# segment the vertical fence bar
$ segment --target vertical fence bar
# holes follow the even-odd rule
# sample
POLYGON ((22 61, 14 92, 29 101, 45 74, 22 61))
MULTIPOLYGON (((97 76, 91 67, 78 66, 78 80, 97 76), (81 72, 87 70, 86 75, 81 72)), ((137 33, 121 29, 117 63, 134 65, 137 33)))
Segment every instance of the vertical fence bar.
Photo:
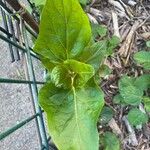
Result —
POLYGON ((41 108, 39 107, 38 102, 38 91, 36 83, 35 74, 34 75, 33 65, 31 57, 29 45, 27 37, 27 35, 24 22, 22 20, 22 32, 25 44, 26 50, 27 48, 27 66, 29 74, 30 80, 34 82, 33 83, 31 86, 31 90, 33 97, 34 104, 36 113, 40 114, 39 115, 37 118, 38 127, 39 127, 40 136, 41 136, 40 138, 42 143, 41 148, 45 147, 44 148, 44 149, 49 150, 49 146, 46 134, 45 126, 44 125, 44 121, 41 108))
MULTIPOLYGON (((6 15, 2 8, 0 8, 3 20, 5 30, 8 32, 9 32, 7 21, 6 15)), ((12 45, 9 43, 8 42, 9 50, 10 50, 11 62, 14 62, 15 60, 14 56, 13 51, 12 45)), ((11 39, 9 35, 6 36, 8 37, 6 38, 11 39)))
MULTIPOLYGON (((15 33, 13 24, 12 19, 12 18, 9 14, 8 16, 8 20, 10 28, 11 33, 10 31, 11 35, 12 33, 12 39, 16 44, 17 42, 17 41, 15 37, 15 33)), ((17 61, 21 59, 20 58, 19 52, 17 47, 15 47, 14 50, 15 56, 17 61)))

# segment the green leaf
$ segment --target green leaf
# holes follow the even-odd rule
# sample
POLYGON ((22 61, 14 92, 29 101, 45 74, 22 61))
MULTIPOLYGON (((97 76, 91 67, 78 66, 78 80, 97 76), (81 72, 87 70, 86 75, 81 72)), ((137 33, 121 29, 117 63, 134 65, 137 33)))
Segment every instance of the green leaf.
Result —
POLYGON ((124 104, 124 100, 122 96, 120 94, 116 94, 118 95, 114 96, 113 101, 114 104, 124 104))
POLYGON ((143 93, 143 91, 142 91, 136 87, 134 86, 128 86, 124 88, 123 86, 120 90, 120 93, 123 98, 125 103, 130 105, 134 105, 135 106, 140 104, 142 99, 143 93))
POLYGON ((127 76, 123 76, 119 81, 119 88, 121 97, 123 98, 125 103, 131 105, 139 105, 141 101, 143 95, 143 91, 137 87, 135 85, 134 87, 135 78, 132 78, 127 76))
POLYGON ((111 108, 104 106, 106 107, 103 107, 100 117, 100 123, 103 124, 103 125, 108 123, 112 118, 114 114, 113 110, 111 108))
POLYGON ((47 0, 31 0, 33 4, 34 2, 36 6, 43 5, 45 5, 46 1, 47 0))
POLYGON ((112 36, 111 40, 110 38, 108 42, 107 55, 112 55, 113 53, 114 48, 115 48, 119 45, 120 41, 120 39, 116 36, 112 36))
POLYGON ((138 109, 136 107, 135 109, 131 109, 128 114, 128 116, 127 116, 129 121, 131 125, 135 126, 145 124, 148 120, 148 116, 144 113, 138 109))
POLYGON ((150 47, 150 41, 147 41, 146 44, 147 47, 150 47))
POLYGON ((82 4, 84 6, 91 0, 79 0, 80 4, 82 4))
POLYGON ((135 78, 127 76, 128 75, 124 75, 124 77, 123 75, 119 81, 119 89, 123 87, 126 87, 134 85, 135 79, 135 78))
POLYGON ((50 72, 51 72, 53 68, 57 65, 59 64, 57 63, 53 63, 48 59, 44 57, 40 56, 40 61, 41 59, 42 63, 46 69, 50 72))
POLYGON ((134 58, 137 62, 138 63, 142 65, 144 69, 145 69, 149 70, 150 68, 150 51, 139 51, 141 52, 137 52, 134 56, 134 58))
POLYGON ((112 70, 106 65, 102 64, 99 69, 99 73, 100 77, 104 77, 111 74, 112 70))
POLYGON ((80 57, 76 59, 78 59, 78 60, 92 65, 97 72, 98 70, 105 59, 105 58, 113 53, 112 50, 117 46, 118 42, 118 38, 114 36, 115 37, 111 37, 113 38, 109 40, 110 41, 104 40, 100 41, 93 44, 91 44, 85 48, 83 52, 82 52, 80 57))
POLYGON ((51 77, 52 81, 55 85, 57 87, 69 88, 73 85, 75 87, 81 88, 82 87, 87 83, 89 79, 93 77, 95 72, 93 67, 90 65, 86 64, 73 60, 67 60, 62 64, 57 66, 52 70, 51 77), (72 81, 72 80, 74 80, 73 84, 72 81))
POLYGON ((99 36, 103 37, 107 35, 107 28, 105 26, 97 24, 92 24, 92 32, 95 39, 98 35, 99 36))
POLYGON ((150 97, 143 97, 144 108, 145 108, 147 112, 150 112, 150 97))
POLYGON ((47 0, 43 11, 42 14, 40 26, 40 32, 37 40, 35 44, 34 51, 47 58, 52 62, 62 62, 67 59, 77 57, 89 43, 91 38, 91 29, 90 24, 88 18, 82 9, 78 1, 79 0, 47 0))
POLYGON ((118 138, 117 139, 116 135, 110 132, 105 132, 103 138, 103 140, 104 150, 121 150, 120 147, 120 142, 118 138))
POLYGON ((139 89, 143 91, 148 89, 149 87, 150 89, 150 74, 145 74, 137 78, 136 79, 134 85, 139 89))
POLYGON ((97 129, 97 123, 99 115, 100 112, 104 104, 104 98, 102 92, 96 84, 95 84, 92 79, 84 88, 80 89, 76 89, 73 87, 69 90, 70 89, 63 90, 65 89, 55 87, 52 83, 46 84, 40 91, 39 96, 40 104, 46 112, 48 120, 48 125, 50 134, 52 138, 58 149, 63 150, 98 150, 99 144, 99 137, 97 129))
POLYGON ((98 70, 102 62, 105 58, 106 57, 107 45, 107 41, 104 40, 99 42, 92 44, 94 45, 90 45, 90 46, 85 48, 81 55, 78 59, 78 60, 83 62, 86 63, 87 63, 93 66, 96 71, 98 70))

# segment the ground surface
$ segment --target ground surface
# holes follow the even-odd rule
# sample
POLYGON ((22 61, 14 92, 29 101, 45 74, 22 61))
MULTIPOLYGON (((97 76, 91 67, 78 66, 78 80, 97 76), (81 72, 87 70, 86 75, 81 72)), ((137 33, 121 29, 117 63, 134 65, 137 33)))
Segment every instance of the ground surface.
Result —
MULTIPOLYGON (((111 0, 93 0, 93 3, 89 5, 89 7, 87 10, 91 21, 97 24, 103 24, 108 28, 109 32, 109 36, 116 35, 121 39, 121 43, 119 45, 114 51, 113 55, 106 60, 106 65, 112 70, 111 74, 103 79, 101 86, 105 94, 105 106, 111 108, 114 112, 113 118, 105 125, 99 124, 99 129, 101 135, 107 131, 110 131, 116 134, 119 138, 121 142, 121 150, 150 150, 150 132, 149 123, 145 124, 142 128, 138 129, 131 127, 131 124, 128 124, 128 120, 124 119, 126 115, 127 115, 129 111, 131 106, 127 106, 125 107, 121 105, 116 105, 113 101, 114 96, 119 92, 118 84, 118 80, 124 75, 135 77, 139 76, 143 74, 149 74, 150 72, 143 71, 143 69, 134 62, 133 56, 136 52, 141 50, 145 50, 149 51, 149 49, 146 49, 146 41, 150 40, 150 0, 115 0, 117 1, 111 0)), ((145 111, 143 108, 143 104, 141 104, 138 108, 145 113, 145 111)), ((97 37, 97 41, 101 40, 101 37, 97 37)), ((150 95, 149 91, 147 91, 147 95, 150 95)))

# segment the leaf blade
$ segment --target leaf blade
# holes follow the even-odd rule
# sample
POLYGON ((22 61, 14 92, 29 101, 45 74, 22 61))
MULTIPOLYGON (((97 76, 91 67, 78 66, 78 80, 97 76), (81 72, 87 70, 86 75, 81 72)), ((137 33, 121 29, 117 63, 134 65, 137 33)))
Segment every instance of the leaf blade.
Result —
POLYGON ((66 89, 67 88, 71 88, 72 84, 72 79, 74 79, 74 84, 73 82, 74 87, 79 88, 83 87, 88 81, 89 79, 93 77, 95 73, 94 69, 91 65, 87 64, 74 60, 70 60, 72 59, 64 61, 64 63, 55 67, 52 71, 51 76, 52 82, 58 87, 62 87, 66 89))
POLYGON ((150 52, 148 51, 139 51, 141 52, 137 52, 134 56, 134 58, 137 62, 138 63, 142 65, 144 69, 150 70, 150 52))
POLYGON ((78 150, 76 149, 89 150, 97 150, 99 145, 98 138, 98 132, 96 127, 96 123, 98 119, 99 114, 104 104, 103 99, 102 93, 99 89, 94 83, 90 82, 89 82, 87 86, 86 86, 82 89, 78 89, 64 90, 56 87, 52 84, 50 83, 46 85, 41 89, 39 97, 41 106, 43 107, 47 114, 48 120, 48 125, 50 133, 51 134, 54 141, 58 148, 62 150, 73 149, 78 150))
POLYGON ((50 59, 51 61, 62 62, 62 61, 67 59, 68 58, 72 58, 76 56, 86 47, 90 40, 91 36, 91 30, 89 22, 87 17, 83 11, 78 1, 78 0, 47 0, 42 14, 40 28, 40 32, 34 48, 34 50, 45 57, 50 59))
POLYGON ((105 132, 103 138, 103 143, 102 143, 104 146, 104 150, 120 150, 120 142, 116 135, 110 132, 105 132))
POLYGON ((148 120, 148 116, 144 113, 138 109, 137 108, 133 108, 135 109, 132 109, 129 111, 128 116, 127 116, 130 123, 134 126, 145 124, 148 120))

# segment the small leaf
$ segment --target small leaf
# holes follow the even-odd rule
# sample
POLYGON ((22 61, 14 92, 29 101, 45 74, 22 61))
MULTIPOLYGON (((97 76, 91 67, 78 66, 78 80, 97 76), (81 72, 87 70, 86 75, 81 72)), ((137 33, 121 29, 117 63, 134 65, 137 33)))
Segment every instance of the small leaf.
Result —
POLYGON ((42 14, 40 26, 40 34, 39 32, 38 38, 35 44, 34 51, 47 58, 52 62, 62 62, 67 59, 71 59, 78 56, 88 44, 90 42, 91 38, 91 29, 89 21, 87 16, 82 9, 78 1, 79 0, 47 0, 44 8, 42 14))
POLYGON ((82 4, 84 6, 90 1, 88 0, 79 0, 80 4, 82 4))
POLYGON ((136 107, 135 109, 131 109, 128 114, 128 116, 127 116, 129 121, 131 125, 135 126, 145 124, 148 120, 148 116, 144 113, 138 109, 136 107))
POLYGON ((135 80, 136 79, 125 75, 124 76, 123 75, 119 81, 119 89, 123 88, 121 87, 126 87, 134 85, 135 80))
POLYGON ((137 78, 136 79, 136 80, 134 84, 137 88, 143 91, 148 89, 149 87, 150 89, 150 75, 149 74, 145 74, 137 78))
POLYGON ((103 125, 108 123, 112 118, 114 113, 112 109, 108 107, 104 106, 106 107, 103 107, 100 117, 100 123, 103 124, 103 125))
POLYGON ((120 41, 120 40, 117 36, 113 36, 110 40, 109 38, 108 44, 107 53, 108 55, 112 55, 113 51, 113 49, 117 47, 119 45, 120 41))
POLYGON ((130 105, 134 105, 135 106, 140 104, 141 102, 142 97, 143 95, 143 91, 142 91, 136 87, 134 86, 128 86, 124 88, 123 86, 120 90, 120 93, 123 98, 125 103, 130 105))
POLYGON ((146 46, 150 48, 150 41, 147 41, 146 44, 146 46))
POLYGON ((119 94, 118 93, 115 97, 114 95, 113 102, 115 104, 119 104, 124 103, 124 101, 123 97, 119 94))
POLYGON ((95 39, 98 35, 99 36, 103 37, 107 35, 107 28, 105 26, 97 24, 92 24, 92 32, 95 39))
POLYGON ((52 71, 51 75, 51 79, 53 83, 54 83, 56 87, 62 87, 66 89, 70 88, 72 85, 79 88, 80 86, 80 88, 85 85, 88 81, 89 79, 93 77, 95 72, 93 67, 91 65, 82 63, 74 60, 67 60, 61 65, 56 66, 52 71), (74 83, 72 83, 72 78, 74 81, 74 83))
POLYGON ((88 83, 84 88, 80 89, 75 89, 73 86, 72 89, 63 90, 65 89, 55 87, 54 84, 50 83, 45 85, 44 86, 40 91, 39 96, 40 104, 45 111, 47 115, 48 121, 48 126, 50 134, 52 138, 58 149, 63 150, 98 150, 99 146, 99 137, 96 125, 98 120, 99 114, 104 104, 104 98, 102 92, 99 88, 94 82, 93 80, 89 82, 88 83))
POLYGON ((144 69, 145 69, 149 70, 150 68, 150 51, 139 51, 141 52, 137 52, 134 56, 134 58, 137 62, 138 63, 142 65, 144 69))
POLYGON ((150 97, 143 97, 144 108, 145 108, 147 112, 150 112, 150 97))
POLYGON ((132 78, 127 76, 123 76, 119 81, 119 88, 121 97, 123 98, 125 103, 131 105, 139 105, 141 101, 143 95, 143 91, 137 87, 135 85, 134 87, 135 79, 136 78, 132 78))
POLYGON ((100 77, 104 77, 111 74, 112 70, 106 65, 102 64, 104 65, 101 65, 99 69, 99 73, 100 77))
POLYGON ((104 150, 120 150, 120 142, 116 135, 110 132, 105 132, 103 138, 103 140, 104 150))

